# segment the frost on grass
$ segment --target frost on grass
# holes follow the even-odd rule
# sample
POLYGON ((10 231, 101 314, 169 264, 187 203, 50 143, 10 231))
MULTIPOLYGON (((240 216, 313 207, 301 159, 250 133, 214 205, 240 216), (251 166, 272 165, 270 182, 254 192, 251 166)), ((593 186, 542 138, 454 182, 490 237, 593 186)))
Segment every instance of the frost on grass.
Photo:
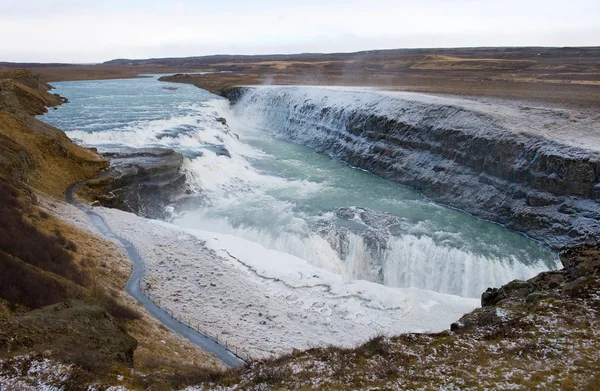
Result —
POLYGON ((61 391, 68 385, 71 377, 73 366, 55 362, 42 356, 36 355, 23 355, 0 361, 0 391, 61 391))
POLYGON ((453 330, 435 334, 406 334, 391 338, 377 337, 354 349, 328 348, 316 348, 279 358, 254 362, 237 374, 233 374, 225 389, 217 383, 198 386, 198 390, 269 389, 353 389, 405 390, 414 389, 471 390, 489 389, 500 390, 527 390, 532 389, 559 390, 600 389, 600 257, 600 245, 567 253, 563 258, 566 269, 544 273, 528 281, 502 287, 499 302, 482 307, 463 317, 453 330))

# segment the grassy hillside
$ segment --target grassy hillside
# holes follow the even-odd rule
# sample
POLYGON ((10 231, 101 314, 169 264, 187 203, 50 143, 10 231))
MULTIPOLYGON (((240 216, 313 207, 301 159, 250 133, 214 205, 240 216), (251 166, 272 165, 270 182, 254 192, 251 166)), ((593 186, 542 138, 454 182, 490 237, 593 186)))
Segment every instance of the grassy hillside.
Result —
POLYGON ((34 118, 52 106, 63 103, 65 99, 47 92, 50 87, 28 70, 0 71, 0 389, 18 390, 39 389, 43 384, 75 390, 86 389, 89 384, 123 384, 132 389, 170 389, 184 384, 190 379, 206 378, 221 368, 221 364, 202 351, 163 327, 130 298, 123 289, 131 271, 131 264, 117 245, 68 222, 66 214, 72 213, 64 203, 65 191, 70 185, 98 174, 108 163, 93 151, 77 146, 61 131, 34 118), (69 376, 53 376, 61 371, 69 376), (30 375, 31 371, 39 371, 38 376, 30 375))

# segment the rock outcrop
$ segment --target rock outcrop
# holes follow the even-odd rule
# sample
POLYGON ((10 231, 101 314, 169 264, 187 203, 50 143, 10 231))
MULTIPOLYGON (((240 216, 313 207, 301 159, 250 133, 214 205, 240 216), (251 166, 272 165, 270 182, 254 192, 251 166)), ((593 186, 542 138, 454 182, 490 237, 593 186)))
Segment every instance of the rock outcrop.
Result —
POLYGON ((0 110, 8 112, 21 117, 39 115, 47 112, 47 108, 59 105, 68 101, 67 99, 55 94, 47 93, 52 87, 48 84, 40 80, 40 76, 33 73, 27 70, 18 70, 10 70, 0 71, 0 110))
POLYGON ((508 283, 499 288, 489 288, 481 295, 481 302, 482 308, 467 314, 457 322, 452 325, 452 329, 456 330, 477 325, 487 324, 497 316, 497 308, 512 308, 526 306, 530 303, 534 303, 542 299, 557 299, 574 301, 581 298, 594 298, 600 288, 600 245, 596 244, 565 249, 561 254, 561 258, 564 268, 559 270, 544 272, 526 281, 515 280, 508 283))
POLYGON ((417 94, 301 87, 242 87, 225 90, 224 95, 231 100, 239 114, 259 126, 272 130, 276 137, 308 145, 319 151, 395 182, 410 186, 437 201, 502 224, 540 240, 556 249, 569 245, 598 241, 600 236, 600 127, 596 119, 573 111, 476 102, 463 99, 437 97, 417 94))
POLYGON ((410 333, 397 336, 377 336, 354 349, 318 347, 274 359, 255 362, 243 368, 225 382, 215 384, 203 383, 204 390, 217 390, 225 384, 242 389, 264 388, 271 389, 439 389, 479 390, 484 389, 582 389, 597 390, 599 383, 598 366, 600 339, 599 328, 600 246, 590 246, 569 250, 562 255, 565 268, 559 271, 544 273, 528 281, 512 282, 501 288, 495 301, 464 316, 452 326, 452 330, 436 333, 410 333))
POLYGON ((116 208, 138 214, 145 217, 165 219, 169 217, 168 206, 173 205, 185 195, 185 176, 180 170, 184 157, 179 153, 169 149, 136 149, 122 148, 124 149, 107 150, 102 155, 110 160, 110 167, 95 178, 86 182, 86 188, 82 190, 82 194, 87 195, 104 206, 116 208))

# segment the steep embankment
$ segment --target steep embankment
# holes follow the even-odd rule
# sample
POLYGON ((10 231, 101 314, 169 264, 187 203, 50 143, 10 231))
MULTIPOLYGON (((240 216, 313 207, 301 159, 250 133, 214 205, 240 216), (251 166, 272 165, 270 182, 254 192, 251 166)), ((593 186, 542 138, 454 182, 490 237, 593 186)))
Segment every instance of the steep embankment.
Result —
POLYGON ((184 193, 185 177, 179 171, 183 158, 181 154, 165 149, 146 150, 124 149, 99 155, 96 150, 84 148, 72 142, 62 131, 33 117, 46 113, 49 108, 65 103, 68 99, 48 93, 51 86, 29 71, 23 70, 0 71, 0 174, 32 186, 36 189, 63 200, 65 191, 71 184, 93 177, 104 169, 99 177, 87 184, 84 195, 100 202, 103 206, 115 207, 150 217, 165 218, 165 206, 171 204, 184 193))
MULTIPOLYGON (((100 242, 88 233, 80 231, 56 218, 39 203, 46 194, 61 199, 70 181, 90 177, 106 166, 106 162, 95 154, 74 144, 59 130, 37 120, 32 116, 46 112, 46 107, 63 103, 63 99, 46 91, 51 88, 27 71, 0 72, 0 358, 9 360, 0 360, 0 384, 12 385, 4 375, 10 368, 11 357, 27 354, 20 365, 28 365, 37 358, 50 359, 78 364, 78 375, 88 379, 91 373, 104 374, 106 369, 114 365, 132 366, 137 341, 124 330, 122 321, 140 317, 121 303, 114 293, 119 283, 114 275, 110 278, 102 272, 99 259, 114 260, 107 268, 116 274, 122 271, 113 245, 100 242), (96 286, 96 281, 103 281, 102 289, 96 286)), ((14 385, 15 389, 27 387, 24 383, 14 385)))
POLYGON ((493 103, 418 94, 382 92, 362 89, 345 89, 306 87, 242 87, 225 90, 224 95, 234 102, 236 111, 248 122, 270 130, 278 137, 311 146, 320 151, 395 182, 413 187, 435 200, 467 211, 475 215, 504 224, 509 228, 524 232, 557 249, 570 245, 598 241, 600 237, 600 128, 594 115, 576 111, 523 106, 498 102, 493 103))
POLYGON ((61 131, 34 118, 34 116, 45 113, 48 107, 59 105, 67 101, 59 96, 48 93, 50 86, 42 82, 29 71, 0 71, 0 175, 15 181, 31 186, 40 191, 59 198, 63 197, 65 191, 70 184, 92 176, 109 164, 94 152, 76 145, 61 131))

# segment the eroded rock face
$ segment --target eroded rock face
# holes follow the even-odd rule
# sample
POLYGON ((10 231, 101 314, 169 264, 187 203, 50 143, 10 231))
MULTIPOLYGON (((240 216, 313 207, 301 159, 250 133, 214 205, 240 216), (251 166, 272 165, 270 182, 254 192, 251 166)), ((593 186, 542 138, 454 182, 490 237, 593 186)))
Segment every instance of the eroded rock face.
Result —
POLYGON ((53 88, 48 84, 40 80, 40 76, 32 73, 31 71, 22 69, 6 70, 0 70, 0 110, 14 114, 22 118, 46 113, 49 107, 56 106, 68 102, 68 99, 62 97, 57 94, 51 94, 47 92, 53 88))
POLYGON ((87 182, 85 192, 91 193, 92 197, 103 206, 116 208, 138 214, 145 217, 165 219, 169 217, 168 206, 180 202, 186 191, 185 176, 180 170, 184 157, 179 153, 169 149, 142 149, 124 148, 104 151, 102 155, 110 160, 110 167, 96 178, 87 182))
POLYGON ((560 270, 541 273, 527 281, 513 281, 499 288, 489 288, 482 294, 481 301, 482 307, 493 306, 505 300, 533 302, 540 298, 551 294, 572 296, 576 297, 585 291, 589 294, 593 294, 595 289, 590 289, 592 283, 597 284, 600 273, 600 245, 589 245, 580 247, 567 249, 560 255, 564 268, 560 270))
POLYGON ((274 132, 277 137, 309 145, 317 150, 395 182, 410 186, 436 201, 465 210, 475 215, 504 224, 509 228, 526 233, 556 249, 569 245, 600 240, 600 131, 592 132, 599 124, 590 118, 576 119, 577 114, 555 110, 534 110, 511 106, 497 106, 470 101, 413 94, 397 95, 382 93, 301 87, 245 87, 226 90, 226 96, 234 102, 239 114, 274 132))
POLYGON ((67 99, 48 92, 52 87, 28 70, 16 69, 0 70, 0 175, 10 182, 29 185, 42 192, 61 198, 68 187, 73 183, 94 175, 107 166, 107 162, 94 153, 73 143, 62 131, 38 120, 34 116, 46 113, 48 108, 65 103, 67 99))

